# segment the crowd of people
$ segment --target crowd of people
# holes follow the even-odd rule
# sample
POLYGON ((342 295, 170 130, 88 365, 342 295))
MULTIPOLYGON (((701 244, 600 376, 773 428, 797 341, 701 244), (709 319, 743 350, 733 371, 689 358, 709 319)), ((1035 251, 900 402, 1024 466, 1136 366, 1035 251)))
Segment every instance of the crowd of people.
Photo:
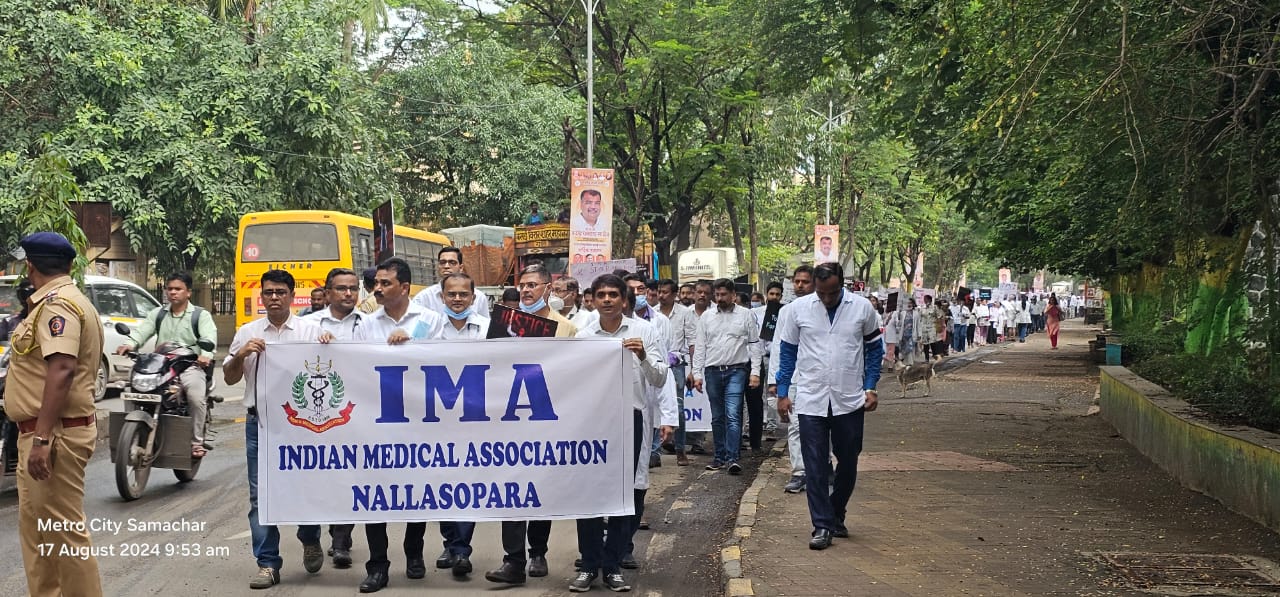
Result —
MULTIPOLYGON (((741 475, 743 456, 764 456, 763 441, 786 432, 791 473, 783 489, 789 493, 806 492, 812 525, 809 549, 825 549, 849 534, 844 520, 854 487, 866 415, 878 407, 876 388, 884 362, 911 363, 1046 331, 1056 349, 1058 322, 1066 316, 1054 295, 935 302, 928 294, 918 306, 913 297, 887 311, 878 298, 847 289, 839 263, 798 266, 790 276, 795 298, 783 306, 784 285, 771 282, 762 293, 744 293, 728 278, 684 284, 623 271, 597 277, 587 289, 571 276, 555 279, 541 264, 525 267, 497 303, 555 322, 555 337, 614 337, 630 355, 634 382, 623 397, 633 405, 635 464, 634 515, 576 520, 578 559, 569 591, 589 591, 598 581, 611 591, 632 590, 621 570, 638 568, 632 540, 642 524, 650 468, 661 466, 664 451, 685 467, 701 455, 704 469, 741 475), (686 431, 684 400, 694 390, 706 393, 711 409, 711 437, 686 431)), ((93 557, 63 567, 57 558, 36 558, 36 543, 89 544, 88 533, 43 534, 34 528, 48 499, 63 516, 83 516, 83 477, 94 439, 90 371, 81 361, 97 362, 102 340, 98 325, 81 325, 97 313, 66 276, 75 253, 63 236, 44 233, 23 240, 31 278, 28 323, 16 325, 14 369, 30 368, 29 383, 13 387, 10 412, 22 430, 19 483, 23 555, 32 594, 101 594, 93 557), (48 450, 55 437, 70 454, 55 466, 48 450), (56 379, 59 400, 50 401, 43 385, 56 379)), ((280 530, 258 521, 258 418, 255 368, 270 342, 357 341, 404 345, 419 341, 484 340, 490 321, 489 301, 465 272, 461 251, 448 246, 438 253, 439 282, 413 294, 412 268, 402 259, 391 258, 363 272, 333 268, 303 314, 292 313, 296 282, 287 270, 270 270, 260 278, 264 316, 239 328, 222 363, 224 382, 243 382, 250 533, 257 568, 248 586, 262 590, 280 583, 280 530)), ((501 522, 502 564, 483 575, 488 581, 506 586, 549 575, 550 520, 501 522)), ((187 308, 192 278, 179 272, 166 280, 171 305, 156 311, 154 327, 139 330, 119 352, 131 350, 153 333, 184 344, 216 334, 205 312, 187 308)), ((434 565, 463 580, 472 573, 473 522, 441 522, 442 550, 434 565)), ((359 592, 378 592, 391 582, 391 555, 386 524, 364 524, 369 553, 359 592)), ((406 578, 425 577, 426 522, 407 523, 402 544, 406 578)), ((316 573, 325 565, 320 525, 298 527, 305 571, 316 573)), ((351 568, 354 525, 331 525, 329 557, 336 568, 351 568)), ((202 458, 208 446, 199 427, 192 437, 193 458, 202 458)), ((203 373, 182 382, 203 389, 203 373)))

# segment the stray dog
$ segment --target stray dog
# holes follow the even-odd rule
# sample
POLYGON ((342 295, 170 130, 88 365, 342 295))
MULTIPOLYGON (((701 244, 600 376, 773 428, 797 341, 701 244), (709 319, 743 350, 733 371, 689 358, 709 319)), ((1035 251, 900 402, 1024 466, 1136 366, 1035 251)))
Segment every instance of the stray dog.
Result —
POLYGON ((924 381, 926 385, 926 391, 923 397, 928 397, 931 392, 931 381, 935 375, 934 368, 934 362, 931 360, 908 366, 901 361, 896 361, 894 365, 895 372, 902 389, 901 397, 905 399, 908 386, 919 381, 924 381))

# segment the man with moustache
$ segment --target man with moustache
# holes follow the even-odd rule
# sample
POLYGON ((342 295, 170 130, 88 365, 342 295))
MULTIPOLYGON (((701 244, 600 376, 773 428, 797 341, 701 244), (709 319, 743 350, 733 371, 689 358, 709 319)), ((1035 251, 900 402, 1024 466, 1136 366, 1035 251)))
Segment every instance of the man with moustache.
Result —
MULTIPOLYGON (((399 258, 391 258, 376 266, 374 294, 381 306, 355 331, 355 341, 378 341, 393 345, 401 345, 412 341, 442 338, 444 324, 443 317, 410 299, 411 271, 407 262, 399 258)), ((371 553, 366 564, 367 576, 358 587, 361 593, 377 592, 388 585, 390 563, 388 553, 389 542, 385 523, 365 524, 365 533, 371 553)), ((406 576, 410 579, 421 579, 426 575, 426 569, 423 554, 426 522, 409 522, 406 528, 403 547, 406 558, 406 576)))
MULTIPOLYGON (((413 297, 414 302, 444 316, 447 310, 446 301, 442 296, 442 280, 451 274, 465 271, 461 250, 455 247, 444 247, 439 251, 437 259, 437 271, 441 281, 426 288, 413 297)), ((472 308, 487 315, 490 311, 489 298, 482 293, 476 293, 472 308)))
MULTIPOLYGON (((362 282, 353 270, 345 268, 334 268, 327 274, 324 289, 326 296, 326 307, 306 316, 307 320, 314 322, 338 340, 349 341, 354 339, 355 332, 363 321, 366 314, 356 309, 362 282)), ((329 552, 335 568, 343 569, 351 567, 353 561, 350 554, 352 543, 351 535, 354 528, 353 524, 329 525, 329 533, 331 537, 331 548, 329 552)))
MULTIPOLYGON (((784 488, 784 492, 794 494, 805 490, 805 468, 800 439, 799 424, 793 408, 776 408, 782 422, 787 425, 787 441, 789 461, 791 466, 791 476, 784 488)), ((794 270, 792 278, 794 292, 797 300, 813 292, 813 267, 809 265, 801 265, 794 270)), ((777 392, 777 375, 781 361, 776 358, 770 358, 767 378, 769 395, 774 397, 776 406, 777 392)), ((770 347, 770 355, 779 355, 780 338, 776 333, 770 347)), ((779 314, 779 321, 781 321, 785 312, 794 301, 783 306, 779 314)))
MULTIPOLYGON (((249 583, 251 589, 267 589, 280 582, 279 571, 283 563, 279 550, 280 535, 278 527, 259 524, 258 511, 258 443, 261 424, 256 406, 256 370, 258 354, 268 349, 267 342, 327 342, 333 337, 313 322, 296 316, 291 311, 295 290, 295 280, 289 272, 282 270, 269 270, 261 276, 261 299, 267 315, 241 327, 234 336, 223 364, 224 381, 229 385, 245 381, 243 403, 247 410, 245 426, 247 469, 250 506, 249 515, 251 542, 259 570, 249 583)), ((320 525, 298 526, 297 536, 303 545, 303 564, 307 572, 314 574, 322 567, 324 555, 320 542, 320 525)))
MULTIPOLYGON (((502 566, 485 574, 485 578, 491 582, 506 584, 523 584, 526 580, 526 563, 528 576, 543 577, 549 573, 546 557, 551 520, 535 521, 505 521, 501 523, 503 548, 505 553, 502 566), (526 560, 526 539, 528 543, 528 556, 526 560)), ((539 263, 528 266, 521 271, 517 285, 520 296, 519 309, 527 313, 557 321, 556 338, 572 338, 578 334, 577 326, 549 307, 547 300, 550 294, 552 278, 549 271, 539 263)))

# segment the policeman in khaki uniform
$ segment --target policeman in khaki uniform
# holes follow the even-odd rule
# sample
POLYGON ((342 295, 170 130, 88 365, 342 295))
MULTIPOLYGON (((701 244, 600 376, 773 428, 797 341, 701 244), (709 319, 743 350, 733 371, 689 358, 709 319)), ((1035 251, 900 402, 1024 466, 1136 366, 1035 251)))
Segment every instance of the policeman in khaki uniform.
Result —
POLYGON ((68 275, 76 252, 64 235, 40 231, 23 238, 13 257, 26 261, 28 277, 36 287, 30 314, 13 332, 10 384, 6 387, 6 414, 19 425, 18 453, 19 534, 30 597, 97 597, 102 595, 97 563, 92 554, 83 506, 85 470, 97 440, 93 386, 102 350, 103 334, 98 313, 68 275))

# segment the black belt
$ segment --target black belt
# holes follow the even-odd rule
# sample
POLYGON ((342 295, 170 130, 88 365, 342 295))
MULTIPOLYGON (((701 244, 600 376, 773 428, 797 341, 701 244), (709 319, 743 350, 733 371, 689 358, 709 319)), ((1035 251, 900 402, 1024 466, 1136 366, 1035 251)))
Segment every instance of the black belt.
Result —
POLYGON ((715 365, 707 366, 708 369, 714 369, 723 372, 736 369, 748 370, 751 364, 747 363, 736 363, 738 364, 722 365, 715 365))

